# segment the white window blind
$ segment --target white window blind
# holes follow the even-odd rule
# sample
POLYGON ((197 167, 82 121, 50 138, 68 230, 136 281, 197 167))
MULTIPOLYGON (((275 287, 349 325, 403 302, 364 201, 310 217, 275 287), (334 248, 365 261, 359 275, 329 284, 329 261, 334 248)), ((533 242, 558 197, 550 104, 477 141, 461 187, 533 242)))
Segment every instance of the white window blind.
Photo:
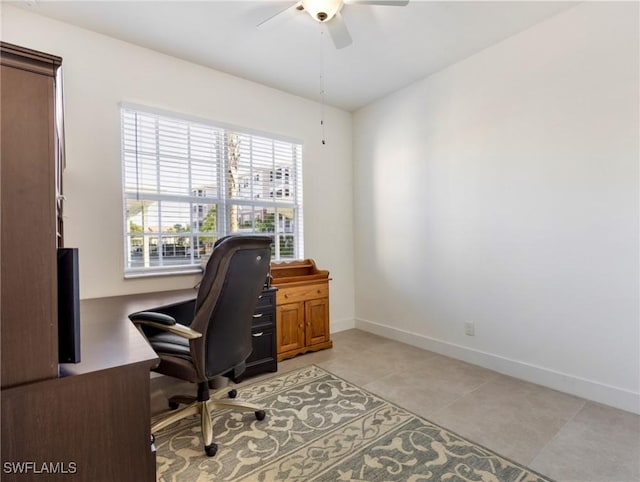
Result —
POLYGON ((273 260, 303 258, 302 163, 302 144, 224 126, 182 118, 176 115, 146 111, 138 107, 122 106, 122 134, 125 276, 161 274, 198 270, 211 251, 215 240, 224 235, 238 232, 267 234, 273 237, 273 260))

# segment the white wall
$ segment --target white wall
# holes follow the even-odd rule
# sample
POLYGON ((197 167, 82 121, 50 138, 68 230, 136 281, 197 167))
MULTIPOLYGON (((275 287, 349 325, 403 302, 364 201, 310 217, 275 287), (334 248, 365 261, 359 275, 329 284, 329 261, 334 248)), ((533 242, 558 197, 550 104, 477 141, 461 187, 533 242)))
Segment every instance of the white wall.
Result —
POLYGON ((190 287, 198 277, 184 276, 137 280, 123 280, 120 168, 119 102, 128 101, 298 138, 304 140, 305 212, 305 253, 332 274, 331 311, 333 328, 349 326, 354 315, 353 245, 356 241, 355 309, 360 327, 609 404, 638 412, 639 371, 638 254, 638 4, 597 3, 580 5, 355 113, 353 134, 354 174, 351 170, 351 117, 345 111, 326 109, 328 146, 320 146, 318 127, 319 104, 2 4, 2 39, 64 57, 67 132, 66 241, 80 249, 82 298, 190 287), (476 337, 464 336, 463 322, 476 322, 476 337))
POLYGON ((192 287, 197 281, 197 276, 176 276, 148 279, 124 280, 123 275, 123 238, 119 103, 124 101, 163 109, 303 140, 305 256, 315 259, 318 266, 331 271, 331 319, 333 328, 354 324, 351 136, 351 113, 327 107, 325 111, 326 147, 321 145, 319 122, 321 111, 319 104, 289 94, 34 14, 5 4, 2 8, 2 40, 63 57, 65 91, 67 168, 64 174, 66 199, 65 244, 80 248, 81 298, 87 298, 192 287))
POLYGON ((579 5, 357 112, 354 116, 356 299, 356 326, 540 383, 630 410, 639 411, 639 269, 638 220, 639 98, 638 3, 600 3, 579 5), (464 336, 465 321, 476 322, 476 337, 464 336))

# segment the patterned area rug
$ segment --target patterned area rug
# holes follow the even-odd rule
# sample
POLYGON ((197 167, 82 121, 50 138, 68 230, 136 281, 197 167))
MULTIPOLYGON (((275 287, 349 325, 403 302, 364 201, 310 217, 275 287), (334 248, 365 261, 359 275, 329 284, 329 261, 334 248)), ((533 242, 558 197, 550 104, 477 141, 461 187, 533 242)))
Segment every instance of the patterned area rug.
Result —
POLYGON ((211 459, 204 454, 200 434, 200 424, 197 417, 188 418, 156 434, 158 481, 165 481, 351 481, 404 481, 545 482, 549 479, 471 442, 315 366, 311 366, 240 388, 238 398, 261 404, 268 414, 265 420, 257 422, 252 412, 219 411, 213 415, 214 439, 218 444, 218 453, 211 459))

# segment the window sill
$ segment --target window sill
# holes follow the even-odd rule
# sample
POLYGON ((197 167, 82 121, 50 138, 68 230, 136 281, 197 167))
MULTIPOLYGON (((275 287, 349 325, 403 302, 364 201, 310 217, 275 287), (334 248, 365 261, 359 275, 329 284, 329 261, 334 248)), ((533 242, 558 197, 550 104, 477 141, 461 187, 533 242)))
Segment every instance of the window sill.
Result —
POLYGON ((197 267, 193 267, 193 268, 177 270, 148 271, 146 272, 124 272, 124 279, 134 279, 155 277, 170 276, 201 274, 204 272, 203 268, 197 267))

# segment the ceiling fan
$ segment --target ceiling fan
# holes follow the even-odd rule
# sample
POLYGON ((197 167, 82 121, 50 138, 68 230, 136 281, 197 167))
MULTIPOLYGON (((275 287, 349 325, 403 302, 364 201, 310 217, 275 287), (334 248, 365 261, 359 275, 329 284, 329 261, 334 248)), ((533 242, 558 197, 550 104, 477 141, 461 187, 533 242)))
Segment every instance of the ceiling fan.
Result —
POLYGON ((270 26, 278 21, 291 17, 301 11, 305 11, 316 21, 326 24, 330 35, 336 48, 339 49, 349 46, 352 42, 349 32, 341 14, 341 11, 344 5, 370 5, 393 6, 406 6, 410 0, 301 0, 286 9, 258 24, 257 28, 262 28, 266 26, 270 26))

